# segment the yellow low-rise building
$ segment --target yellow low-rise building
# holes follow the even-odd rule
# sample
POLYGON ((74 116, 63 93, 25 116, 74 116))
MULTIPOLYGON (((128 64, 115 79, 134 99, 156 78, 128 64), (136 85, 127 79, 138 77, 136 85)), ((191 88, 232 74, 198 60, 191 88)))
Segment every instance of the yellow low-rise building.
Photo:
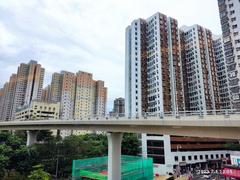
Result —
POLYGON ((17 110, 15 117, 16 120, 36 120, 55 119, 59 119, 60 103, 54 103, 46 102, 34 101, 29 105, 31 106, 25 106, 17 110))

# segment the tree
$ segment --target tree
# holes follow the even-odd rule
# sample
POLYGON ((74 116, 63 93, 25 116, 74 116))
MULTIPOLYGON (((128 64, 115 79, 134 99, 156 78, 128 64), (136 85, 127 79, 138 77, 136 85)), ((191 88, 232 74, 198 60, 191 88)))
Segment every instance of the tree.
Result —
POLYGON ((5 174, 7 178, 8 176, 9 178, 9 173, 13 170, 15 170, 23 175, 27 174, 32 170, 32 166, 35 165, 36 162, 35 162, 37 154, 35 150, 36 149, 26 147, 25 142, 20 138, 8 132, 3 132, 5 133, 0 133, 0 163, 1 179, 5 174))
POLYGON ((37 165, 32 168, 34 168, 33 172, 32 170, 29 176, 28 175, 28 180, 49 180, 50 178, 50 174, 44 171, 43 166, 44 165, 37 165))
POLYGON ((26 178, 26 177, 15 170, 11 170, 8 175, 3 178, 3 180, 25 180, 26 178))
POLYGON ((140 142, 137 135, 138 134, 126 133, 123 135, 122 146, 122 154, 125 155, 131 155, 135 156, 139 155, 140 151, 140 142))
POLYGON ((40 132, 39 130, 37 137, 37 141, 41 141, 48 142, 53 140, 54 138, 52 134, 52 131, 48 130, 41 130, 40 132))

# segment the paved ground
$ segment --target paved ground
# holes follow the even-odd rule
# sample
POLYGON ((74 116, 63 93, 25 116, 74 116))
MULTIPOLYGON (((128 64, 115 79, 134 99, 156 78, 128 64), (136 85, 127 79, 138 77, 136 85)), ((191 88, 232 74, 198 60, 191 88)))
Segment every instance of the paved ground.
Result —
POLYGON ((193 180, 225 180, 225 178, 221 176, 214 174, 212 176, 211 174, 209 178, 206 178, 202 175, 198 175, 193 177, 193 180))

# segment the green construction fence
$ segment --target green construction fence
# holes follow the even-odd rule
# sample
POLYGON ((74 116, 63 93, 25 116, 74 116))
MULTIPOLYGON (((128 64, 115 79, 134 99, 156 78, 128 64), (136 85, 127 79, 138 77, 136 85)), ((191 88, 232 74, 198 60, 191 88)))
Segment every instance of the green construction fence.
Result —
MULTIPOLYGON (((77 160, 73 160, 72 171, 72 179, 75 180, 107 180, 107 170, 108 158, 106 155, 105 157, 101 157, 86 159, 77 160)), ((130 156, 122 155, 121 158, 121 179, 124 180, 153 180, 153 162, 152 158, 145 158, 134 156, 130 156)))

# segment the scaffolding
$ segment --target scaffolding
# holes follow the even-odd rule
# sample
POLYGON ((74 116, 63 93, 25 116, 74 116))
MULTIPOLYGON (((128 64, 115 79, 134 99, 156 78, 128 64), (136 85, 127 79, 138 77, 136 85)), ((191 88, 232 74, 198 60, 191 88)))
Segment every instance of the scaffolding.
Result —
MULTIPOLYGON (((104 157, 100 157, 87 159, 77 160, 73 160, 72 171, 72 179, 75 180, 107 180, 107 171, 108 157, 106 156, 104 157)), ((122 155, 121 158, 121 179, 124 180, 153 180, 153 162, 152 158, 145 158, 133 156, 128 156, 122 155)))

